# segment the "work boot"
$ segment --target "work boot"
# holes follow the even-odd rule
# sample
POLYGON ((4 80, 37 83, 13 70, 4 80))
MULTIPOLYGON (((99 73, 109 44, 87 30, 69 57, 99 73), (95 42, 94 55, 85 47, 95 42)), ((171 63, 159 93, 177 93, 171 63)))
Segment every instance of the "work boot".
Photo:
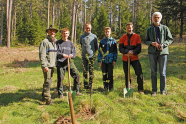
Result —
POLYGON ((144 95, 144 92, 141 90, 139 90, 139 93, 143 95, 144 95))
POLYGON ((156 97, 156 92, 152 92, 151 95, 152 97, 156 97))
POLYGON ((52 99, 50 100, 46 100, 46 105, 53 105, 53 100, 52 99))
POLYGON ((161 92, 162 95, 166 95, 166 93, 165 92, 161 92))
POLYGON ((59 95, 59 99, 63 99, 64 98, 63 95, 59 95))
POLYGON ((78 96, 82 95, 82 93, 78 92, 76 92, 77 97, 78 96))

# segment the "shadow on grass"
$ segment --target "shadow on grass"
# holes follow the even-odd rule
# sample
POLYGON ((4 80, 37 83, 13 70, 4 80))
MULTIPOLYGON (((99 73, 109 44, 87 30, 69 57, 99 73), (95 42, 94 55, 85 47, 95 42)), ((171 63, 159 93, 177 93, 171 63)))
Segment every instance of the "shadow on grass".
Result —
MULTIPOLYGON (((19 90, 15 93, 7 92, 9 93, 1 93, 0 96, 0 105, 5 106, 9 105, 9 104, 17 102, 15 103, 17 103, 21 101, 22 102, 30 101, 31 102, 38 102, 36 103, 41 104, 42 92, 43 89, 41 87, 40 89, 36 89, 32 90, 33 89, 25 90, 19 90), (36 101, 32 101, 32 99, 34 100, 36 101)), ((57 97, 57 94, 52 92, 52 94, 51 92, 52 99, 57 97)), ((55 91, 56 88, 52 88, 49 90, 54 91, 55 91)))
POLYGON ((30 61, 26 59, 23 61, 15 60, 11 63, 4 65, 7 67, 21 68, 31 68, 38 67, 42 64, 39 63, 41 62, 37 60, 32 60, 30 61))

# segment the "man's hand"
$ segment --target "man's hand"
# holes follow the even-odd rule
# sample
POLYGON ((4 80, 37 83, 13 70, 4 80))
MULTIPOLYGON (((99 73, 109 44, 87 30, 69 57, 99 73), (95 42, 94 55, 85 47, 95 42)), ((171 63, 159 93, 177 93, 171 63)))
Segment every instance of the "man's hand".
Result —
POLYGON ((48 72, 48 67, 45 67, 43 68, 44 72, 48 72))
POLYGON ((68 58, 68 55, 64 54, 63 55, 64 58, 68 58))
POLYGON ((134 54, 133 50, 131 50, 128 52, 129 56, 133 56, 133 52, 134 54))
POLYGON ((113 64, 113 66, 117 63, 113 61, 112 66, 113 64))
POLYGON ((71 54, 67 57, 72 58, 74 56, 71 54))
POLYGON ((99 67, 101 67, 101 63, 102 65, 101 61, 99 64, 98 62, 99 67))
POLYGON ((160 44, 159 44, 156 42, 151 42, 151 45, 155 46, 159 51, 160 49, 160 44))
POLYGON ((123 54, 128 57, 131 55, 127 54, 123 54))

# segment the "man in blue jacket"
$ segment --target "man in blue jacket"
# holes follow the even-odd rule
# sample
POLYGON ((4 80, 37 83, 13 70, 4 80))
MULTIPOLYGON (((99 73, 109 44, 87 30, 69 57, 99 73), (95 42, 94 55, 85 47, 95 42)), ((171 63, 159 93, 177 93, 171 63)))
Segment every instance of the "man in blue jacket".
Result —
POLYGON ((107 91, 109 88, 109 91, 113 89, 113 69, 115 64, 117 60, 117 44, 115 39, 114 39, 110 36, 111 32, 111 28, 109 27, 105 27, 105 38, 100 41, 98 53, 98 59, 99 67, 101 67, 102 68, 103 80, 104 89, 107 91))
POLYGON ((162 18, 162 14, 159 12, 155 12, 152 16, 153 25, 148 28, 146 34, 145 40, 145 44, 149 45, 148 50, 149 57, 151 72, 152 90, 152 96, 156 96, 157 88, 157 62, 159 63, 160 81, 160 91, 162 95, 166 95, 166 71, 167 61, 167 57, 169 53, 168 47, 173 41, 173 39, 170 31, 168 27, 164 25, 160 24, 162 18))

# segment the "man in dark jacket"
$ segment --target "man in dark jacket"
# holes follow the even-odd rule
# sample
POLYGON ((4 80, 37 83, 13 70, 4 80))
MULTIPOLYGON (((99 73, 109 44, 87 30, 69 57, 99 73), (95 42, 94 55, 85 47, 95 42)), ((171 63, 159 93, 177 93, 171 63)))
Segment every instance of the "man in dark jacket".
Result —
POLYGON ((117 43, 115 39, 110 36, 111 32, 111 28, 109 27, 105 27, 105 38, 100 41, 98 53, 98 63, 100 68, 101 66, 103 77, 103 82, 104 88, 107 92, 108 89, 111 90, 113 89, 113 69, 115 64, 117 60, 117 43))
POLYGON ((84 87, 85 89, 89 89, 91 87, 88 87, 93 85, 91 85, 93 82, 93 74, 94 76, 93 72, 94 68, 95 54, 97 52, 98 48, 98 42, 97 37, 96 35, 91 33, 91 31, 92 27, 90 23, 86 23, 85 26, 85 32, 84 34, 80 36, 80 42, 82 50, 82 54, 83 68, 84 83, 84 87), (88 79, 87 74, 88 68, 89 65, 89 82, 88 79))
MULTIPOLYGON (((128 85, 128 58, 130 59, 130 63, 133 67, 137 76, 138 89, 139 93, 144 94, 143 89, 143 77, 142 70, 138 55, 141 51, 141 39, 139 35, 134 33, 133 32, 133 25, 130 21, 130 23, 127 23, 126 30, 127 30, 127 34, 123 35, 120 39, 119 46, 119 50, 123 55, 122 59, 123 61, 123 67, 125 75, 125 82, 126 88, 131 87, 129 86, 128 85)), ((131 84, 131 79, 130 82, 131 84)))
POLYGON ((47 38, 43 40, 40 44, 39 49, 39 56, 41 64, 41 67, 43 71, 44 79, 43 88, 42 97, 42 101, 46 101, 47 106, 48 105, 52 104, 52 101, 50 93, 50 87, 52 82, 52 78, 54 70, 54 69, 56 66, 56 53, 57 51, 55 42, 58 40, 55 38, 55 34, 59 31, 58 30, 51 26, 45 31, 48 33, 47 38))
POLYGON ((81 95, 80 91, 79 93, 80 87, 80 77, 79 72, 76 67, 72 59, 76 57, 76 51, 75 47, 72 42, 73 41, 68 40, 69 33, 69 29, 65 28, 63 28, 61 33, 62 37, 62 39, 61 39, 56 42, 57 48, 57 81, 57 86, 59 98, 62 99, 63 97, 63 82, 65 74, 65 72, 68 68, 67 58, 68 59, 70 59, 69 63, 70 69, 70 74, 74 79, 74 86, 73 90, 77 92, 76 93, 77 95, 81 95))
POLYGON ((161 13, 159 12, 155 12, 152 16, 153 25, 148 28, 146 34, 145 40, 145 44, 149 45, 148 50, 149 57, 151 72, 152 90, 152 96, 156 96, 157 88, 157 62, 159 63, 160 81, 160 91, 162 95, 166 95, 166 74, 167 56, 169 54, 168 47, 173 41, 173 39, 170 31, 168 27, 164 25, 160 24, 162 17, 161 13))

